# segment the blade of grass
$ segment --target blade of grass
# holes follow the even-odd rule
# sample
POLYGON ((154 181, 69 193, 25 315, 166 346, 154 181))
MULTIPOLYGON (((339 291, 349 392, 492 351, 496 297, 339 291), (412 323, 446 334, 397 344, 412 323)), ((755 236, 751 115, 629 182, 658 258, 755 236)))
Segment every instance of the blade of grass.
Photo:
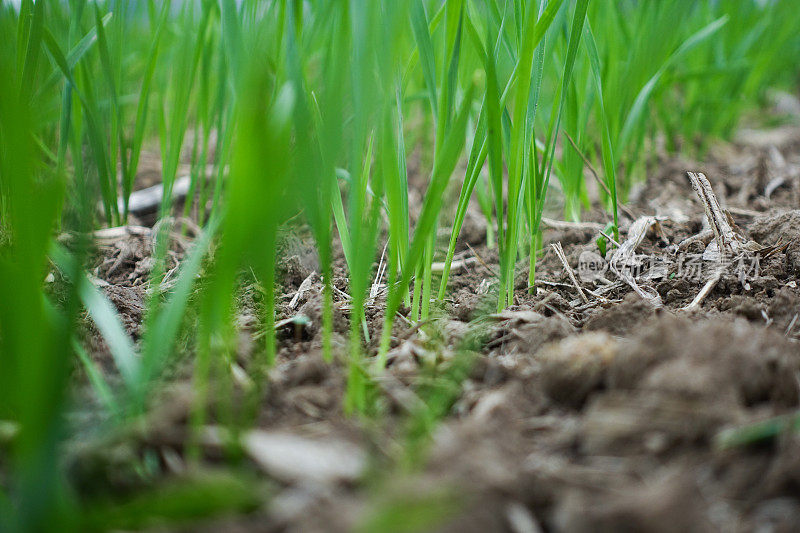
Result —
POLYGON ((697 31, 682 43, 667 59, 639 92, 632 106, 625 119, 619 135, 618 146, 627 147, 631 141, 634 131, 638 126, 644 116, 647 104, 658 83, 667 70, 682 57, 717 33, 728 21, 727 17, 723 16, 697 31))
POLYGON ((135 122, 133 135, 130 145, 130 155, 123 154, 123 161, 127 158, 128 174, 124 176, 122 184, 123 210, 122 218, 125 222, 128 216, 129 200, 133 187, 137 172, 146 129, 146 125, 153 80, 162 46, 164 30, 168 17, 170 2, 164 2, 148 57, 144 76, 141 84, 135 117, 135 122))
POLYGON ((509 151, 508 209, 506 214, 507 230, 501 262, 501 281, 497 307, 501 309, 513 303, 514 274, 519 236, 518 231, 520 223, 519 215, 521 202, 523 195, 523 175, 527 149, 525 140, 533 137, 531 132, 526 132, 534 125, 527 120, 528 112, 527 105, 530 101, 531 83, 534 78, 534 53, 554 19, 562 4, 561 0, 555 0, 548 3, 538 20, 532 5, 527 11, 521 33, 521 47, 518 57, 519 72, 515 87, 513 125, 509 151))
POLYGON ((602 73, 599 56, 595 40, 590 24, 586 23, 584 42, 589 59, 593 78, 595 84, 599 109, 599 120, 602 138, 601 145, 602 162, 605 181, 611 193, 614 238, 619 242, 618 200, 617 195, 616 161, 613 150, 609 125, 604 102, 604 93, 602 81, 602 73))
POLYGON ((409 251, 408 260, 404 266, 399 280, 390 290, 387 300, 384 325, 376 364, 379 369, 385 367, 394 316, 402 301, 404 292, 407 288, 416 269, 441 207, 443 192, 451 176, 463 147, 466 127, 475 85, 471 85, 461 104, 448 137, 445 141, 432 173, 431 182, 425 196, 420 214, 409 251))
POLYGON ((118 222, 119 216, 116 189, 116 181, 110 171, 109 158, 103 135, 96 117, 97 113, 97 103, 93 96, 92 86, 89 75, 83 75, 86 94, 79 89, 64 55, 54 36, 45 28, 43 35, 43 41, 55 63, 72 87, 81 102, 85 117, 88 135, 98 173, 106 219, 112 224, 118 222))

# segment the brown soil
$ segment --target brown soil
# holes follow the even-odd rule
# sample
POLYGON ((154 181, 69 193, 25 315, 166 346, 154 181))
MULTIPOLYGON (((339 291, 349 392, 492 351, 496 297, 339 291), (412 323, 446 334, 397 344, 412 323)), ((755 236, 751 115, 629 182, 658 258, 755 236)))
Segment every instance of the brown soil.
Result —
MULTIPOLYGON (((666 260, 666 268, 650 279, 639 278, 642 287, 657 292, 664 306, 655 308, 608 272, 608 281, 582 283, 589 303, 583 301, 548 243, 560 242, 574 270, 583 251, 597 252, 597 230, 590 226, 545 228, 543 252, 536 266, 537 286, 527 291, 527 267, 520 265, 515 306, 495 316, 497 254, 485 247, 485 221, 473 205, 457 257, 480 257, 452 274, 448 297, 435 321, 415 329, 397 320, 386 379, 378 385, 386 397, 381 427, 343 416, 349 311, 342 292, 335 292, 335 364, 321 359, 321 283, 311 241, 302 229, 286 239, 282 251, 279 320, 301 315, 309 319, 278 330, 279 353, 258 418, 258 428, 311 442, 332 442, 373 457, 374 483, 332 477, 305 483, 281 471, 250 456, 273 483, 273 498, 253 514, 189 528, 194 531, 350 531, 383 509, 435 501, 451 511, 422 529, 446 531, 797 531, 800 527, 800 434, 786 433, 748 445, 724 446, 724 430, 797 411, 800 406, 800 165, 800 130, 786 128, 765 141, 763 134, 745 133, 736 144, 717 148, 703 164, 665 157, 654 163, 647 182, 633 192, 629 206, 636 215, 662 215, 661 232, 650 230, 637 251, 666 260), (708 277, 689 278, 678 271, 680 252, 702 254, 710 239, 677 246, 703 229, 704 210, 684 173, 703 170, 744 236, 763 246, 789 243, 768 257, 759 255, 759 269, 744 279, 729 268, 696 310, 683 310, 701 290, 708 277), (450 411, 432 435, 421 465, 408 469, 394 467, 416 394, 432 367, 444 373, 464 356, 456 348, 479 327, 482 341, 450 411)), ((126 328, 135 336, 141 321, 149 255, 145 242, 132 237, 100 250, 94 275, 111 284, 103 289, 123 316, 126 328)), ((129 434, 116 443, 159 453, 164 474, 180 458, 186 439, 187 403, 171 400, 168 414, 154 401, 153 422, 131 443, 129 434)), ((257 289, 243 287, 243 352, 252 351, 258 313, 257 289)), ((372 350, 381 331, 383 294, 372 301, 367 313, 372 350)), ((347 292, 346 270, 342 256, 337 257, 334 286, 347 292)), ((112 475, 115 462, 101 466, 110 487, 136 484, 112 475)), ((599 209, 586 214, 585 221, 606 224, 607 216, 599 209)), ((210 443, 205 449, 207 462, 216 463, 220 454, 210 443)), ((188 386, 177 387, 177 398, 190 394, 188 386)), ((621 223, 623 240, 632 220, 621 223)), ((171 257, 175 265, 182 259, 178 249, 171 257)))

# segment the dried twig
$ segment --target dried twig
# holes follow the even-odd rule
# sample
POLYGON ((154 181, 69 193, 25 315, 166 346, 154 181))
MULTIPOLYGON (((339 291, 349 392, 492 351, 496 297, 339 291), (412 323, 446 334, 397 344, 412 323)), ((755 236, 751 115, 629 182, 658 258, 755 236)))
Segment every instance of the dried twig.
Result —
MULTIPOLYGON (((451 272, 457 271, 469 265, 479 261, 478 257, 469 257, 464 259, 451 262, 451 272)), ((443 262, 435 262, 431 264, 431 271, 435 273, 441 273, 444 271, 445 263, 443 262)))
POLYGON ((370 288, 369 295, 366 305, 369 306, 374 305, 375 298, 380 294, 381 290, 387 288, 379 282, 382 278, 388 265, 388 261, 386 261, 386 253, 388 246, 388 241, 384 247, 381 256, 374 281, 370 288))
POLYGON ((679 242, 677 248, 679 251, 684 250, 691 244, 698 241, 702 242, 705 244, 715 236, 713 232, 710 228, 702 230, 702 231, 679 242))
POLYGON ((487 271, 495 277, 499 279, 499 276, 483 259, 472 246, 467 243, 467 246, 473 254, 474 256, 487 271))
POLYGON ((714 232, 714 237, 721 260, 728 253, 737 253, 743 250, 743 244, 732 228, 728 218, 721 208, 717 198, 711 187, 710 183, 703 173, 686 172, 689 178, 693 188, 703 204, 710 229, 714 232))
POLYGON ((762 215, 763 213, 756 211, 748 209, 731 206, 729 206, 725 209, 732 214, 740 216, 752 217, 756 217, 762 215))
MULTIPOLYGON (((599 176, 591 162, 580 149, 568 133, 564 132, 565 135, 575 151, 577 152, 584 162, 595 180, 608 196, 612 196, 612 193, 607 185, 599 176)), ((625 214, 633 220, 637 217, 632 212, 624 203, 618 203, 619 209, 625 212, 625 214)))
POLYGON ((600 231, 599 233, 605 238, 612 244, 618 248, 620 247, 620 244, 615 239, 604 232, 600 231))
POLYGON ((589 303, 589 301, 582 289, 576 278, 572 268, 570 266, 564 253, 561 243, 559 242, 551 244, 551 246, 562 263, 564 269, 567 273, 570 279, 577 290, 584 303, 589 303))
POLYGON ((800 315, 800 314, 796 313, 786 329, 784 335, 788 337, 793 332, 795 324, 796 324, 800 315))
MULTIPOLYGON (((708 245, 702 259, 709 260, 715 260, 719 265, 692 302, 681 310, 691 310, 699 307, 702 302, 718 283, 722 274, 722 266, 726 257, 747 252, 772 253, 781 247, 762 247, 752 241, 747 241, 734 231, 735 223, 728 212, 723 211, 708 179, 701 173, 687 172, 691 184, 703 204, 709 228, 713 235, 714 241, 708 245)), ((679 244, 679 248, 701 238, 708 238, 708 232, 702 232, 695 237, 685 240, 679 244)))
POLYGON ((690 311, 699 308, 702 302, 710 293, 720 280, 722 272, 722 269, 715 269, 714 275, 709 279, 690 304, 680 309, 682 311, 690 311))
POLYGON ((289 309, 294 309, 297 305, 299 303, 299 299, 311 288, 314 279, 316 275, 316 272, 312 272, 301 284, 289 304, 289 309))
POLYGON ((573 229, 597 231, 604 229, 603 224, 592 222, 577 222, 561 221, 545 217, 541 217, 541 222, 547 226, 554 229, 563 230, 573 229))
POLYGON ((552 287, 569 288, 573 288, 573 285, 566 283, 547 281, 549 280, 536 279, 534 286, 539 285, 543 285, 552 287))
POLYGON ((649 228, 658 220, 652 216, 645 216, 634 221, 628 231, 628 237, 615 252, 610 261, 609 265, 612 271, 622 280, 626 283, 640 296, 646 301, 655 307, 662 307, 661 297, 654 289, 645 290, 639 286, 633 276, 625 267, 634 257, 635 251, 644 239, 649 228))
MULTIPOLYGON (((145 238, 151 238, 153 230, 148 227, 133 225, 122 226, 98 229, 91 233, 91 236, 96 243, 100 245, 111 245, 123 238, 130 236, 137 236, 145 238)), ((58 242, 65 244, 71 242, 76 236, 72 233, 64 233, 58 236, 58 242)))

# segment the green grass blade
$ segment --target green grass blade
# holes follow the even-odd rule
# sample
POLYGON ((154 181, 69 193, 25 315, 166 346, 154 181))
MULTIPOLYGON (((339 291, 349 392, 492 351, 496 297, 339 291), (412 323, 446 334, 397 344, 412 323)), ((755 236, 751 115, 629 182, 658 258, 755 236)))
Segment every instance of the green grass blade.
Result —
POLYGON ((584 43, 589 58, 592 75, 596 88, 599 110, 599 119, 602 137, 601 148, 603 170, 606 184, 611 192, 612 210, 614 229, 614 237, 619 242, 618 200, 617 195, 616 161, 611 140, 611 135, 604 100, 604 93, 602 81, 602 73, 599 56, 594 36, 590 24, 586 23, 584 43))
POLYGON ((142 340, 142 355, 136 378, 137 395, 136 402, 142 404, 151 381, 156 378, 167 361, 175 346, 190 298, 205 257, 209 250, 212 239, 216 233, 218 221, 212 218, 200 237, 196 239, 191 250, 182 263, 174 288, 164 305, 158 310, 150 322, 142 340))
MULTIPOLYGON (((115 364, 127 387, 133 388, 139 368, 139 359, 131 339, 125 330, 112 303, 108 299, 85 275, 77 280, 70 280, 74 283, 78 282, 78 293, 82 302, 106 343, 110 351, 115 364)), ((63 273, 75 271, 74 259, 61 246, 55 245, 51 248, 50 255, 51 259, 63 273)))
POLYGON ((723 16, 704 27, 692 35, 686 40, 673 52, 639 92, 631 108, 626 117, 619 137, 618 146, 627 147, 632 137, 634 129, 638 126, 644 116, 647 104, 658 83, 668 68, 692 50, 710 38, 722 28, 728 21, 727 16, 723 16))
POLYGON ((410 12, 411 24, 414 35, 416 40, 426 86, 429 93, 429 100, 434 117, 438 116, 437 89, 435 69, 435 56, 432 42, 428 27, 428 23, 423 2, 422 0, 412 0, 410 12))
POLYGON ((513 303, 514 270, 517 256, 519 217, 519 206, 523 191, 523 176, 527 150, 525 139, 529 139, 533 136, 525 131, 526 127, 531 129, 532 124, 526 120, 528 115, 527 104, 530 100, 531 84, 534 79, 534 53, 556 16, 563 2, 559 0, 549 2, 539 18, 531 7, 526 14, 521 35, 521 49, 517 59, 518 70, 514 93, 513 132, 510 140, 509 155, 508 205, 507 216, 507 230, 504 249, 501 258, 501 281, 497 307, 502 308, 513 303))
POLYGON ((98 398, 109 413, 116 414, 120 412, 120 409, 113 392, 98 366, 96 362, 92 360, 87 352, 77 341, 73 340, 72 347, 77 355, 98 398))
POLYGON ((43 41, 55 63, 62 73, 71 84, 75 93, 79 96, 85 115, 87 132, 97 168, 106 218, 109 223, 114 224, 118 222, 119 218, 116 189, 116 181, 110 171, 109 158, 103 133, 96 118, 96 103, 92 94, 92 88, 89 75, 84 76, 84 85, 86 89, 86 95, 79 90, 65 56, 52 34, 45 28, 43 36, 43 41))
MULTIPOLYGON (((95 3, 95 26, 97 30, 99 55, 102 69, 111 98, 111 113, 112 117, 111 124, 111 154, 110 158, 111 168, 116 169, 117 158, 121 165, 123 186, 133 180, 128 174, 127 146, 125 141, 123 119, 118 94, 118 86, 114 69, 110 55, 109 48, 99 6, 95 3)), ((112 178, 115 185, 114 189, 116 192, 116 171, 112 170, 112 178)), ((127 213, 127 206, 126 204, 121 221, 125 220, 127 213)), ((115 199, 115 204, 119 203, 115 199)))
POLYGON ((561 87, 556 116, 555 124, 550 136, 548 150, 544 164, 547 165, 542 184, 538 189, 541 193, 537 199, 537 209, 531 234, 537 233, 543 211, 545 198, 553 163, 556 141, 563 113, 564 104, 566 100, 569 84, 571 79, 585 21, 588 4, 588 0, 578 0, 573 15, 571 28, 568 43, 568 50, 562 75, 561 87))
MULTIPOLYGON (((71 71, 95 44, 97 41, 97 26, 91 28, 79 42, 70 50, 65 59, 65 63, 71 71)), ((34 100, 38 100, 45 95, 50 93, 56 86, 58 82, 63 76, 62 69, 58 69, 50 74, 46 80, 36 89, 36 95, 34 100)), ((102 25, 106 27, 112 18, 113 14, 108 12, 102 19, 102 25)))
POLYGON ((144 76, 142 82, 137 106, 133 136, 130 145, 130 155, 127 163, 129 168, 127 178, 123 180, 123 219, 127 220, 128 213, 129 199, 137 173, 142 146, 144 141, 150 98, 154 76, 160 53, 163 39, 164 29, 169 11, 169 2, 165 2, 160 15, 153 42, 149 53, 144 76))
MULTIPOLYGON (((41 45, 45 28, 44 21, 45 2, 34 2, 32 7, 28 6, 25 10, 32 10, 30 26, 26 33, 26 50, 24 64, 22 70, 20 90, 20 95, 27 97, 32 94, 33 83, 37 72, 41 53, 41 45)), ((23 23, 27 17, 23 14, 20 18, 20 22, 23 23)))
POLYGON ((465 132, 474 90, 474 86, 470 86, 461 105, 448 137, 444 142, 440 157, 436 158, 436 165, 433 170, 431 182, 426 193, 409 252, 408 260, 404 266, 398 283, 391 289, 388 297, 384 325, 377 363, 379 368, 383 368, 388 350, 394 316, 402 301, 404 293, 407 289, 421 259, 424 249, 427 244, 442 205, 442 195, 457 162, 465 141, 465 132))

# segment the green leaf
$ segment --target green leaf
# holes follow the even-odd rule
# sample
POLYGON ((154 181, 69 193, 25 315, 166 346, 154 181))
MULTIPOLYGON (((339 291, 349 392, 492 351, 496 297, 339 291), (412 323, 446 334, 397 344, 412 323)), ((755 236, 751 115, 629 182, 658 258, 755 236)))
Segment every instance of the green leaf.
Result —
POLYGON ((435 57, 424 6, 422 0, 412 0, 410 13, 412 30, 417 43, 425 81, 429 94, 429 99, 434 118, 438 115, 438 111, 435 68, 435 57))
MULTIPOLYGON (((97 26, 91 28, 81 40, 70 50, 65 59, 68 70, 72 70, 93 46, 97 41, 97 26)), ((63 75, 63 69, 60 68, 50 74, 50 75, 36 90, 36 100, 51 92, 63 75)), ((106 27, 114 14, 108 13, 102 19, 102 25, 106 27)))
POLYGON ((678 47, 667 59, 639 92, 623 124, 618 143, 619 147, 627 147, 631 139, 634 128, 638 126, 644 115, 648 101, 664 73, 679 59, 685 55, 718 32, 728 22, 728 16, 723 16, 712 22, 691 36, 678 47))
MULTIPOLYGON (((103 293, 84 275, 80 279, 71 281, 78 284, 78 294, 86 309, 106 343, 123 380, 130 389, 134 386, 139 369, 139 359, 130 336, 126 332, 113 305, 103 293)), ((74 260, 61 245, 53 245, 50 252, 50 257, 62 272, 75 272, 74 260)))
POLYGON ((614 237, 619 242, 618 202, 616 182, 616 160, 612 143, 610 129, 604 101, 604 93, 602 81, 602 73, 599 56, 591 26, 587 23, 585 29, 585 36, 584 41, 590 62, 593 80, 596 86, 597 97, 600 110, 599 117, 602 138, 601 147, 604 176, 606 184, 611 192, 614 237))

